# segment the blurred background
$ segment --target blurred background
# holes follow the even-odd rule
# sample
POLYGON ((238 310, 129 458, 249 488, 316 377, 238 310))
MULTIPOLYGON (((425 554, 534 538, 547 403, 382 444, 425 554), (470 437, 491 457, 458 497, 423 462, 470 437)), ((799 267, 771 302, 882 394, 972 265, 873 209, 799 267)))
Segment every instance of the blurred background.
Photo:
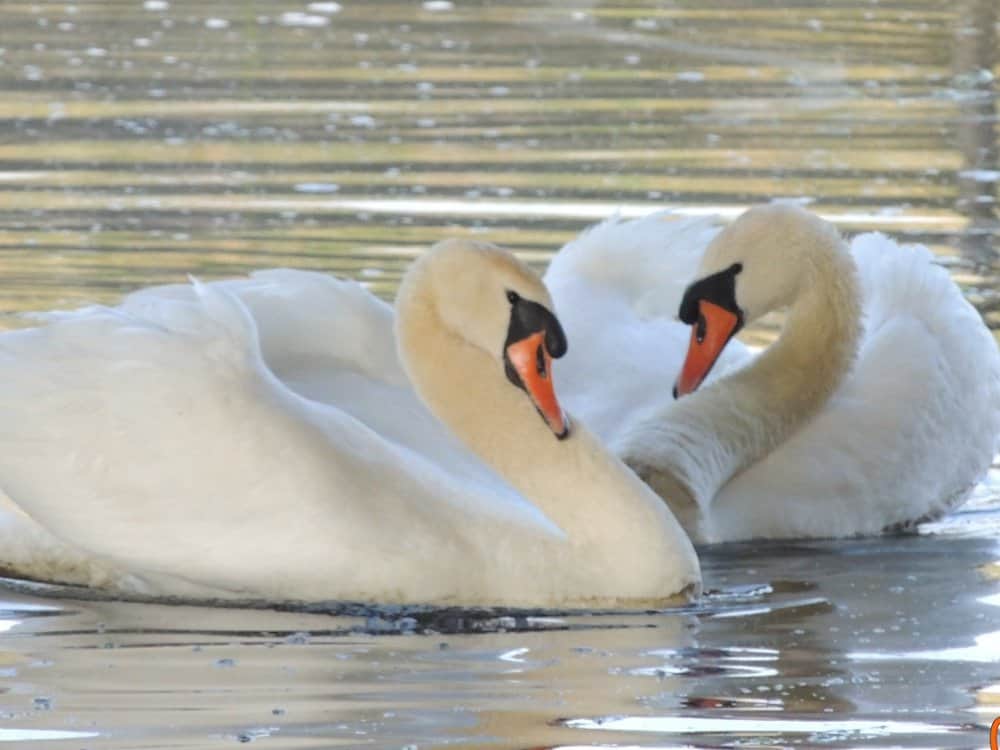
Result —
POLYGON ((776 198, 800 199, 850 233, 876 229, 931 246, 994 327, 1000 323, 996 278, 998 157, 996 96, 998 7, 995 0, 780 0, 668 0, 589 2, 384 1, 299 3, 258 1, 109 0, 101 2, 3 2, 0 40, 0 328, 24 324, 12 313, 116 300, 129 289, 196 276, 209 279, 277 265, 316 268, 356 277, 389 299, 404 266, 416 254, 443 236, 478 234, 511 247, 541 269, 553 251, 586 226, 612 214, 639 215, 661 208, 734 216, 747 205, 776 198))

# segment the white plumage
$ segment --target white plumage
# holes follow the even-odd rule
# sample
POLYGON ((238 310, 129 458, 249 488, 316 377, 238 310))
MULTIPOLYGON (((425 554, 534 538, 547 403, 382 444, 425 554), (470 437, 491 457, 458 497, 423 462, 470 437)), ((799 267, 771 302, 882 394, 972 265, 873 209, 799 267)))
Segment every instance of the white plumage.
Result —
MULTIPOLYGON (((119 306, 50 314, 42 327, 0 334, 0 484, 13 500, 0 504, 0 562, 18 574, 148 593, 305 599, 553 604, 647 600, 697 582, 697 567, 688 542, 658 501, 589 439, 571 440, 565 456, 523 395, 504 380, 491 385, 493 359, 466 371, 465 345, 429 356, 446 379, 429 389, 454 394, 468 407, 447 428, 418 398, 398 355, 393 310, 356 284, 309 272, 276 270, 233 281, 151 288, 131 295, 119 306), (507 439, 508 426, 520 419, 531 438, 507 439), (484 463, 452 430, 495 459, 484 463)), ((675 403, 671 392, 691 331, 674 318, 687 283, 705 273, 719 224, 658 214, 634 221, 611 219, 585 232, 556 255, 545 278, 569 340, 569 354, 555 365, 556 388, 567 409, 658 488, 686 487, 696 506, 675 508, 691 533, 705 540, 867 534, 941 512, 961 500, 995 455, 1000 424, 1000 358, 991 334, 929 251, 868 233, 850 243, 860 303, 841 298, 842 316, 862 318, 856 358, 826 402, 788 435, 768 434, 776 423, 753 398, 736 398, 724 375, 744 379, 739 395, 792 387, 747 378, 757 357, 737 341, 730 343, 702 390, 675 403)), ((447 282, 470 275, 463 313, 478 327, 501 330, 488 296, 500 277, 455 265, 447 282)), ((770 264, 746 300, 780 277, 788 248, 781 244, 742 259, 770 264)), ((837 344, 816 335, 814 351, 794 357, 801 383, 837 344)), ((546 290, 514 274, 541 301, 546 290)), ((483 344, 495 359, 503 342, 483 344)))
MULTIPOLYGON (((900 245, 882 234, 868 233, 854 238, 848 249, 859 280, 861 333, 856 359, 841 384, 819 411, 767 454, 729 476, 709 476, 710 488, 700 500, 700 524, 688 524, 688 531, 708 541, 771 537, 834 537, 874 533, 941 513, 962 500, 990 465, 1000 432, 1000 358, 994 338, 946 272, 923 246, 900 245)), ((720 230, 709 220, 678 220, 661 213, 632 221, 610 220, 584 233, 556 256, 545 277, 572 346, 556 377, 565 400, 628 463, 673 467, 678 447, 661 431, 692 415, 673 399, 672 387, 684 357, 691 328, 675 320, 684 284, 698 276, 707 249, 720 230)), ((728 398, 723 374, 751 366, 755 356, 734 340, 710 376, 717 383, 688 398, 700 397, 701 415, 728 398)), ((741 417, 753 413, 754 404, 739 400, 719 410, 717 420, 697 423, 695 450, 710 451, 741 417)), ((768 277, 780 276, 790 264, 788 242, 778 241, 741 249, 744 264, 766 263, 768 277)), ((821 358, 813 352, 800 352, 790 358, 789 367, 808 369, 821 358)), ((789 209, 768 219, 772 227, 799 220, 799 212, 789 209)), ((817 334, 812 343, 818 353, 834 343, 817 334)), ((761 381, 753 385, 764 392, 774 385, 761 381)))
MULTIPOLYGON (((510 307, 502 283, 551 307, 540 281, 508 256, 457 243, 464 275, 452 281, 456 295, 467 285, 479 304, 470 310, 417 284, 408 293, 468 320, 471 330, 488 329, 497 340, 469 343, 463 330, 429 328, 412 347, 414 360, 430 357, 429 370, 457 405, 469 403, 477 418, 450 426, 461 436, 486 431, 485 459, 501 452, 521 467, 511 483, 465 447, 418 399, 397 355, 392 309, 354 283, 299 271, 263 272, 241 281, 154 288, 133 294, 119 306, 53 314, 45 326, 0 335, 0 486, 31 519, 8 507, 0 533, 0 560, 18 574, 150 593, 270 599, 565 606, 663 601, 700 581, 691 544, 656 496, 580 428, 564 442, 555 439, 524 394, 506 381, 500 360, 510 307), (643 524, 659 531, 634 553, 620 555, 616 542, 560 516, 560 508, 606 508, 616 516, 604 529, 616 535, 622 503, 632 503, 643 524), (560 478, 574 474, 588 485, 582 489, 560 478), (516 461, 519 452, 538 461, 516 461)), ((440 251, 429 254, 425 267, 450 256, 440 251)))

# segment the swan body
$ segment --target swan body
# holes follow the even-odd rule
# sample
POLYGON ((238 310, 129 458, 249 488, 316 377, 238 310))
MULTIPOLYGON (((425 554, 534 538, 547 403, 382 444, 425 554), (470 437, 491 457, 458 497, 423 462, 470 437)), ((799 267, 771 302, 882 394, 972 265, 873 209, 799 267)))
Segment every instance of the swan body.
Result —
POLYGON ((831 537, 878 533, 941 514, 962 500, 989 466, 1000 434, 1000 356, 995 342, 976 312, 926 248, 899 245, 881 234, 864 234, 845 244, 830 225, 794 206, 774 205, 751 210, 723 231, 707 220, 668 221, 660 214, 633 221, 611 220, 589 231, 558 253, 545 277, 573 347, 556 376, 564 400, 669 503, 694 539, 711 542, 752 538, 831 537), (672 389, 698 349, 690 328, 674 318, 686 303, 700 303, 690 292, 731 274, 733 306, 748 323, 774 309, 788 309, 785 328, 777 341, 757 356, 732 339, 699 390, 675 400, 672 389))
POLYGON ((500 249, 452 241, 438 245, 414 265, 399 291, 399 315, 355 284, 305 272, 271 271, 240 281, 153 288, 133 294, 118 307, 52 314, 43 326, 0 335, 0 485, 9 497, 0 561, 22 575, 102 585, 123 591, 273 600, 528 606, 651 606, 700 588, 700 575, 691 543, 663 503, 573 418, 560 439, 537 412, 533 387, 514 387, 502 359, 514 308, 526 306, 558 328, 546 289, 530 271, 500 249), (25 530, 47 543, 32 545, 25 530))
MULTIPOLYGON (((530 459, 499 459, 502 430, 479 430, 475 420, 508 415, 491 396, 449 404, 447 393, 476 389, 489 366, 478 361, 479 379, 437 380, 410 357, 410 373, 397 352, 394 310, 357 285, 315 273, 275 269, 233 281, 151 288, 128 296, 120 306, 50 314, 40 328, 0 335, 0 487, 13 497, 0 497, 0 570, 130 592, 229 597, 509 603, 582 602, 585 576, 618 587, 603 560, 572 583, 540 568, 586 557, 584 539, 603 529, 626 535, 631 523, 607 525, 639 492, 628 479, 617 478, 610 503, 596 491, 567 514, 536 501, 590 485, 579 467, 601 466, 606 478, 620 474, 593 443, 545 472, 522 473, 556 459, 531 444, 530 459), (431 407, 416 395, 412 382, 437 394, 431 407), (445 424, 472 431, 462 440, 445 424)), ((709 253, 722 230, 715 220, 678 220, 659 214, 633 221, 609 220, 587 231, 556 255, 545 278, 571 346, 553 373, 561 400, 598 438, 634 466, 665 499, 693 536, 702 541, 879 533, 944 511, 962 499, 995 453, 1000 393, 997 348, 978 316, 928 251, 867 233, 845 245, 823 225, 812 225, 795 209, 781 208, 763 224, 815 229, 847 284, 833 293, 836 319, 799 312, 796 337, 784 334, 777 367, 766 382, 754 367, 762 358, 732 339, 697 391, 676 401, 670 393, 684 362, 691 329, 675 319, 690 283, 742 259, 748 275, 754 266, 739 235, 709 253), (795 339, 806 342, 805 353, 788 352, 795 339), (742 395, 725 381, 742 376, 742 395)), ((740 290, 741 300, 754 317, 782 302, 795 310, 789 247, 763 235, 755 245, 770 269, 788 267, 783 300, 740 290)), ((698 576, 673 523, 655 514, 650 521, 676 549, 647 552, 676 575, 659 587, 678 590, 698 576)), ((523 397, 524 420, 542 431, 545 449, 560 446, 523 397)), ((646 596, 624 586, 597 602, 646 596)), ((656 578, 636 561, 623 580, 656 578)), ((802 247, 816 251, 815 236, 806 231, 802 247)), ((424 361, 458 362, 447 353, 424 361)))

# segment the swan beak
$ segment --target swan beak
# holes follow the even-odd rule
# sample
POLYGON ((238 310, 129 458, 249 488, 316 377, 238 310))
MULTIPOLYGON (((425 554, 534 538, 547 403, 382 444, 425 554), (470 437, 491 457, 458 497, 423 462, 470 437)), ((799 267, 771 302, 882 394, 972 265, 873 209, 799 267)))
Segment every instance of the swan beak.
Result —
POLYGON ((561 440, 569 435, 569 422, 556 397, 552 376, 552 358, 546 346, 544 331, 538 331, 508 345, 506 349, 506 360, 515 371, 522 387, 527 392, 538 411, 557 438, 561 440))
POLYGON ((680 374, 674 387, 675 398, 689 394, 697 389, 711 370, 728 342, 739 329, 741 322, 739 314, 703 299, 699 303, 699 318, 693 326, 688 351, 680 374))

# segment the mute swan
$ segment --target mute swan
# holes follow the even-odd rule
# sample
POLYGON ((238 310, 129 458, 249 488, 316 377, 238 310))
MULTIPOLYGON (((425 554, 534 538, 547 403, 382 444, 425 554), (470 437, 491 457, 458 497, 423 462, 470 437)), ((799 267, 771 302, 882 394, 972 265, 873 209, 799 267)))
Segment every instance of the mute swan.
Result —
MULTIPOLYGON (((62 540, 68 576, 80 578, 80 555, 87 552, 105 585, 149 593, 288 600, 566 607, 655 606, 700 588, 699 566, 690 542, 665 505, 580 424, 566 417, 552 388, 551 361, 567 349, 550 297, 538 278, 511 255, 494 247, 454 240, 440 243, 410 268, 398 293, 395 333, 405 373, 398 363, 390 309, 357 286, 314 274, 275 272, 243 282, 149 289, 131 296, 119 307, 53 314, 47 325, 0 335, 0 485, 30 520, 8 510, 6 520, 62 540), (411 396, 410 381, 426 404, 461 440, 456 440, 411 396), (264 364, 269 355, 281 362, 275 373, 264 364), (312 328, 295 327, 311 314, 312 328)), ((39 545, 47 559, 31 558, 23 539, 7 538, 19 552, 4 561, 24 574, 53 571, 53 544, 39 545)))
POLYGON ((662 216, 600 224, 559 252, 544 276, 573 347, 555 375, 563 401, 668 502, 695 541, 873 534, 939 514, 963 499, 992 462, 1000 429, 1000 354, 982 320, 926 248, 899 245, 879 234, 861 234, 848 247, 831 225, 795 206, 777 204, 751 209, 720 233, 709 221, 664 221, 662 216), (743 326, 780 307, 789 311, 779 339, 756 358, 732 336, 743 326))

